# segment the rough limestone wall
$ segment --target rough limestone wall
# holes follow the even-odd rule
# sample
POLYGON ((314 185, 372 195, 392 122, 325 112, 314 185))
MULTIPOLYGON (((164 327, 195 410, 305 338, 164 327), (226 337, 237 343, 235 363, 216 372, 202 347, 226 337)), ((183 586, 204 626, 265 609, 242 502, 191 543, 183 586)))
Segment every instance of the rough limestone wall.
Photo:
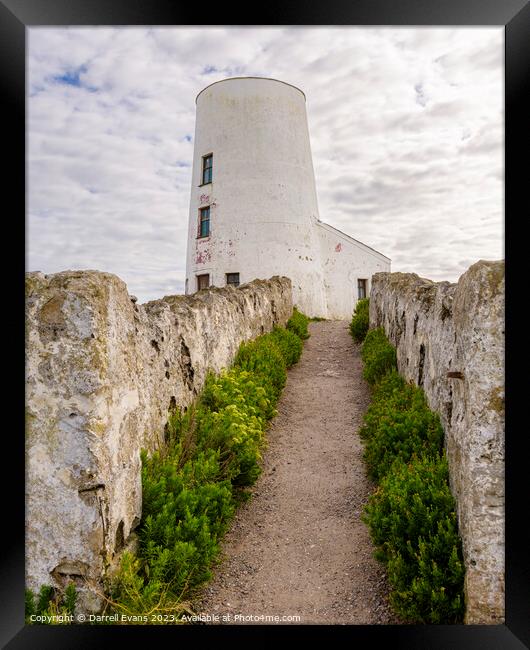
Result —
POLYGON ((407 379, 423 387, 430 407, 440 414, 445 433, 445 441, 450 471, 451 488, 457 504, 457 512, 465 562, 466 624, 499 623, 504 622, 504 262, 478 261, 461 276, 457 284, 435 283, 412 274, 394 273, 379 273, 373 276, 370 298, 370 327, 382 326, 391 342, 396 346, 399 372, 407 379))
POLYGON ((164 444, 164 428, 170 406, 186 407, 201 389, 208 370, 219 371, 231 363, 240 343, 286 323, 292 312, 291 280, 277 277, 238 287, 210 288, 192 296, 171 296, 139 306, 128 293, 125 283, 114 275, 95 271, 68 271, 46 276, 40 273, 28 273, 26 281, 26 585, 35 590, 43 584, 63 585, 72 578, 81 589, 80 610, 97 611, 100 605, 101 576, 114 565, 123 549, 134 547, 134 530, 141 518, 140 449, 154 450, 164 444))

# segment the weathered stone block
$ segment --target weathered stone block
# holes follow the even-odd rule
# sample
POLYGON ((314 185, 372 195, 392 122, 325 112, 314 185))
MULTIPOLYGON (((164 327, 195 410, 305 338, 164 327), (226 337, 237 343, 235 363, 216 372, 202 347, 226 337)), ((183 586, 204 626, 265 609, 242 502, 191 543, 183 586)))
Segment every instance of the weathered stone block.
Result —
POLYGON ((399 372, 407 379, 423 387, 430 407, 440 414, 445 433, 445 442, 449 463, 451 488, 457 504, 457 512, 465 563, 466 622, 471 624, 504 622, 504 261, 479 261, 468 269, 455 284, 431 282, 414 274, 380 273, 373 276, 370 300, 370 327, 382 326, 391 342, 396 346, 399 372))
POLYGON ((127 292, 126 284, 114 275, 95 271, 67 271, 47 276, 40 273, 27 273, 26 324, 26 585, 35 590, 43 584, 63 585, 72 578, 81 589, 80 610, 99 609, 102 577, 126 546, 134 544, 134 530, 141 518, 140 448, 152 451, 164 445, 164 430, 169 408, 189 405, 202 387, 208 370, 217 372, 231 363, 240 343, 286 323, 292 312, 291 281, 286 278, 259 279, 241 287, 212 288, 190 296, 171 296, 141 305, 127 292))

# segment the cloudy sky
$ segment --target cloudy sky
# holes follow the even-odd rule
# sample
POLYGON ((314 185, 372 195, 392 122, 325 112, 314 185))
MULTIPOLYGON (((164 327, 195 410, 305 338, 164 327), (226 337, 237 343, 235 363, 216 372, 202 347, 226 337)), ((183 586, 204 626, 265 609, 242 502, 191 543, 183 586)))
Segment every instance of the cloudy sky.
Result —
POLYGON ((392 271, 415 272, 430 279, 455 281, 476 260, 503 258, 504 28, 208 28, 95 28, 29 28, 27 68, 28 200, 26 269, 51 273, 68 269, 96 269, 118 274, 141 302, 183 291, 196 95, 205 85, 230 76, 269 76, 294 84, 305 92, 321 219, 392 258, 392 271))

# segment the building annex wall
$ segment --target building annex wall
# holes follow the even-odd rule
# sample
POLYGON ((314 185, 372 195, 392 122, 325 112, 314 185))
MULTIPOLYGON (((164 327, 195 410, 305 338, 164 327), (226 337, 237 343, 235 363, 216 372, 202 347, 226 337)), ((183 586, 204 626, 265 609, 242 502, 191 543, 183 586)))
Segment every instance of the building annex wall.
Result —
POLYGON ((370 289, 370 278, 373 273, 390 270, 390 260, 376 251, 320 221, 307 119, 305 95, 300 89, 280 80, 251 77, 234 77, 215 82, 203 89, 197 97, 196 120, 189 219, 186 271, 186 294, 192 294, 204 284, 226 286, 228 274, 238 274, 241 283, 277 275, 287 276, 292 280, 293 302, 308 316, 350 319, 358 297, 357 279, 366 279, 366 296, 370 289), (201 225, 206 213, 208 225, 203 232, 201 225), (210 174, 205 174, 205 162, 208 158, 210 174))
POLYGON ((350 319, 358 299, 358 279, 366 279, 366 297, 368 297, 371 289, 371 276, 376 273, 390 271, 390 259, 325 223, 318 221, 315 226, 320 246, 320 254, 327 304, 327 317, 333 319, 350 319))

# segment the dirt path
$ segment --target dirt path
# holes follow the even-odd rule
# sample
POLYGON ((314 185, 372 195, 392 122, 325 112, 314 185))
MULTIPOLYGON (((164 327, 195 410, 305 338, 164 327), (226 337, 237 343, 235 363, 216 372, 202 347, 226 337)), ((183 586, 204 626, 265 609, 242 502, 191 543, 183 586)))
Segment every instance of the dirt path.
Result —
POLYGON ((197 605, 198 612, 223 617, 226 623, 257 623, 261 620, 239 619, 235 616, 299 616, 301 624, 377 624, 398 622, 391 613, 386 601, 387 585, 384 572, 373 556, 373 548, 367 528, 360 520, 362 507, 373 488, 365 473, 360 439, 356 433, 370 399, 368 387, 362 378, 359 348, 353 343, 344 321, 310 323, 311 337, 306 341, 301 361, 288 372, 287 384, 277 408, 279 412, 267 434, 269 445, 264 454, 263 473, 254 488, 252 499, 241 506, 223 544, 224 558, 197 605))

